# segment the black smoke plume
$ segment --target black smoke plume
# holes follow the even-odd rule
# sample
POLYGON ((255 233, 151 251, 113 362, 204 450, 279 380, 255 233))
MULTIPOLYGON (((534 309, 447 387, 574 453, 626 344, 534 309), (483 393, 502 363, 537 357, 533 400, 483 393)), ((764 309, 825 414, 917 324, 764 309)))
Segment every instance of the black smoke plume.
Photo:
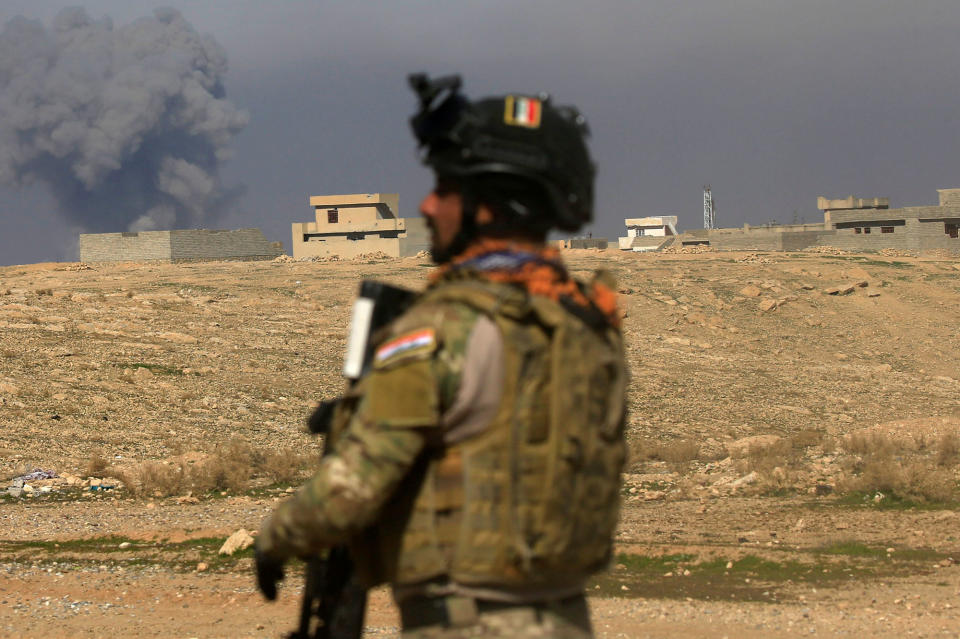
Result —
POLYGON ((110 19, 92 20, 82 8, 61 10, 48 29, 40 22, 16 16, 0 31, 0 186, 23 186, 38 181, 49 185, 63 215, 80 228, 94 232, 198 227, 216 218, 240 194, 238 189, 225 189, 219 177, 219 164, 227 158, 230 143, 246 124, 249 117, 226 100, 222 79, 228 67, 224 51, 210 36, 199 35, 175 9, 157 9, 152 16, 115 29, 110 19))

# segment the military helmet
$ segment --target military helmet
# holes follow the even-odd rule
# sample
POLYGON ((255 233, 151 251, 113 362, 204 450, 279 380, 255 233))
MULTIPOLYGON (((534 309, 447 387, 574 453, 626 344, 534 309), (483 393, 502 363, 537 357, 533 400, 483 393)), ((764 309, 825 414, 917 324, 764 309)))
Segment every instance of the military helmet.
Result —
POLYGON ((592 220, 595 168, 586 145, 586 138, 589 134, 585 119, 575 107, 554 106, 547 95, 509 95, 470 101, 460 93, 461 79, 457 75, 431 79, 422 73, 409 76, 410 83, 420 99, 420 110, 411 119, 411 124, 423 154, 423 161, 439 175, 461 179, 488 176, 510 176, 533 184, 541 190, 551 210, 533 214, 549 217, 536 222, 567 231, 574 231, 592 220))

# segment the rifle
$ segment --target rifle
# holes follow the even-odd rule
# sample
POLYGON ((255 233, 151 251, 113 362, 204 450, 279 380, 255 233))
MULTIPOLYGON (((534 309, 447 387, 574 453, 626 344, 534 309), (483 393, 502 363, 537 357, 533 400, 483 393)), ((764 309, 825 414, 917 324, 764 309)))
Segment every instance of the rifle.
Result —
MULTIPOLYGON (((337 546, 330 549, 325 556, 313 557, 306 565, 305 584, 298 629, 288 634, 288 639, 360 639, 362 632, 366 601, 366 589, 357 582, 352 559, 347 546, 337 546)), ((375 346, 371 336, 405 312, 417 297, 415 292, 371 280, 363 280, 361 284, 359 294, 354 304, 343 374, 352 385, 369 371, 375 346)), ((321 401, 306 423, 311 432, 326 435, 323 456, 332 453, 330 426, 339 399, 321 401)))

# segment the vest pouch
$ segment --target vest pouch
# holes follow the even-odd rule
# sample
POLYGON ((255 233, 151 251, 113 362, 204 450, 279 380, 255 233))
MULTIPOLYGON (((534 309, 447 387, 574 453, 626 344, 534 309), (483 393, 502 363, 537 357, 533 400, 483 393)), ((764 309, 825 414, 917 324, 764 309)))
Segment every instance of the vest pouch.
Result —
MULTIPOLYGON (((540 393, 535 387, 529 390, 549 402, 547 437, 540 441, 519 437, 521 443, 513 460, 516 522, 520 544, 517 557, 531 576, 546 577, 561 581, 590 574, 603 566, 611 555, 613 537, 619 512, 620 475, 626 455, 623 439, 625 373, 618 334, 611 330, 604 335, 566 312, 546 314, 540 311, 541 318, 552 325, 550 331, 548 393, 540 393)), ((519 383, 526 386, 529 377, 522 377, 519 383)))

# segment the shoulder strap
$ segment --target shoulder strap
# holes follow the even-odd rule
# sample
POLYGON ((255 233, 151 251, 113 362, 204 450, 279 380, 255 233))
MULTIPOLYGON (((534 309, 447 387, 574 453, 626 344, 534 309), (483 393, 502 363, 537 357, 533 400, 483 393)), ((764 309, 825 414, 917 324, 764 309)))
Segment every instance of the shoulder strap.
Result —
MULTIPOLYGON (((562 298, 557 302, 545 297, 531 296, 522 288, 508 284, 472 279, 465 279, 447 282, 425 292, 422 300, 427 301, 448 301, 464 303, 491 317, 501 314, 514 319, 522 319, 532 312, 543 326, 554 328, 568 320, 568 316, 572 315, 596 332, 605 333, 609 326, 604 314, 592 304, 586 308, 566 298, 562 298)), ((578 281, 577 285, 586 297, 590 294, 584 283, 578 281)), ((597 275, 606 274, 600 270, 597 275)))
POLYGON ((531 310, 530 296, 520 288, 506 284, 476 280, 460 280, 442 284, 425 292, 422 299, 424 302, 443 301, 464 303, 489 316, 500 314, 519 319, 527 315, 531 310))

